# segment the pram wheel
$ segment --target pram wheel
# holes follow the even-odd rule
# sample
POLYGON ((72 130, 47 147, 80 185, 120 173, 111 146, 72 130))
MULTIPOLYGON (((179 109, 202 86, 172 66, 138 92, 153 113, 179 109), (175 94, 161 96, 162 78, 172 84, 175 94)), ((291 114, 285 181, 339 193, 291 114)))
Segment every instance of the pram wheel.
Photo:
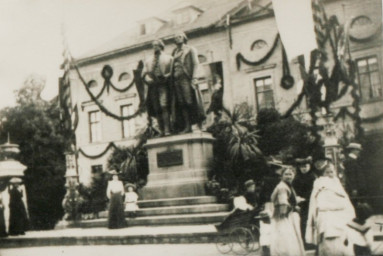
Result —
POLYGON ((249 228, 239 227, 233 229, 230 234, 230 238, 232 242, 232 251, 237 255, 246 255, 253 251, 254 251, 255 248, 259 248, 259 244, 258 239, 256 239, 249 228))
POLYGON ((232 244, 231 239, 229 234, 226 233, 219 236, 217 236, 216 241, 216 246, 219 252, 223 254, 225 254, 229 253, 232 249, 232 244))

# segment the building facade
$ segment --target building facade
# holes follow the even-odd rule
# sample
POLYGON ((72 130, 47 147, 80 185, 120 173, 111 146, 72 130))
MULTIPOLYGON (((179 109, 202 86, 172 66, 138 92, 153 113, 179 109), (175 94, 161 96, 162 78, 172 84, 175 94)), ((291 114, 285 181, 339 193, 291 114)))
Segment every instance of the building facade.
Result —
MULTIPOLYGON (((175 33, 183 30, 189 38, 188 44, 197 49, 200 63, 199 74, 200 79, 199 88, 206 108, 208 107, 213 89, 213 77, 218 74, 223 80, 224 94, 223 99, 225 107, 232 108, 237 104, 245 102, 252 106, 256 112, 263 108, 275 108, 282 114, 295 102, 302 87, 300 76, 298 61, 294 60, 289 63, 290 73, 295 79, 294 85, 288 89, 281 88, 280 81, 283 76, 282 47, 277 37, 278 32, 270 0, 194 0, 179 6, 164 14, 139 21, 135 31, 129 31, 105 46, 77 59, 76 62, 89 88, 94 95, 98 95, 103 87, 104 80, 101 74, 104 65, 110 65, 114 71, 111 81, 115 87, 121 90, 127 87, 133 80, 133 72, 140 60, 144 60, 152 55, 151 42, 157 38, 163 39, 166 45, 165 52, 170 54, 175 46, 172 40, 175 33), (265 55, 271 55, 266 61, 262 61, 257 65, 249 65, 244 61, 239 61, 238 54, 253 62, 263 59, 265 55)), ((324 2, 328 17, 335 14, 340 24, 350 23, 350 49, 352 58, 356 60, 357 68, 362 120, 366 120, 362 125, 367 135, 383 135, 383 121, 380 117, 383 113, 383 76, 381 71, 383 67, 382 37, 381 33, 382 5, 380 0, 329 0, 324 2)), ((147 123, 146 113, 127 121, 120 121, 106 115, 90 98, 83 84, 75 72, 71 72, 71 94, 72 104, 77 104, 79 111, 79 121, 76 130, 76 147, 80 152, 78 160, 80 183, 89 184, 93 173, 105 171, 108 157, 112 151, 110 143, 120 146, 134 145, 134 137, 147 123)), ((99 100, 109 111, 117 115, 131 115, 138 107, 140 96, 133 85, 129 90, 123 92, 110 88, 102 93, 99 100)), ((342 98, 331 105, 332 110, 336 115, 342 107, 351 107, 353 100, 349 91, 342 98)), ((353 129, 352 120, 348 117, 338 120, 337 125, 341 131, 345 127, 353 129)), ((307 105, 304 99, 293 114, 307 116, 307 105)), ((212 122, 212 116, 208 116, 207 123, 212 122)))

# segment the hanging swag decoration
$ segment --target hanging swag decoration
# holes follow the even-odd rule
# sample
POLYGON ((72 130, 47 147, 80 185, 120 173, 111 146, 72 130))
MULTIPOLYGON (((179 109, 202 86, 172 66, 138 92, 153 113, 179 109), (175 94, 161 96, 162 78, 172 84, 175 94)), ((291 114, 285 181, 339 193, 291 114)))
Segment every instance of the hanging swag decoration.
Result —
POLYGON ((80 149, 76 152, 81 154, 85 157, 89 159, 97 159, 105 155, 111 148, 115 149, 118 147, 112 142, 110 142, 106 148, 100 153, 96 155, 90 155, 84 152, 83 149, 79 148, 80 149))
POLYGON ((275 50, 276 49, 280 38, 279 39, 279 34, 277 34, 274 40, 274 42, 271 48, 266 54, 265 56, 260 59, 256 61, 251 61, 247 59, 240 53, 239 52, 236 56, 237 69, 240 70, 241 64, 241 62, 243 62, 248 65, 251 66, 255 66, 260 65, 266 62, 273 54, 275 50))
MULTIPOLYGON (((334 118, 335 122, 336 121, 340 118, 345 119, 347 116, 353 119, 353 121, 356 117, 356 114, 349 111, 347 107, 341 107, 340 109, 334 118)), ((364 118, 361 118, 361 122, 364 123, 374 123, 379 121, 383 119, 383 113, 380 114, 376 116, 364 118)))
POLYGON ((113 76, 113 70, 111 66, 109 65, 105 65, 101 72, 101 75, 104 79, 104 83, 102 88, 99 93, 94 97, 97 99, 99 99, 103 94, 106 89, 107 93, 109 93, 110 89, 110 87, 114 89, 116 91, 122 93, 128 91, 134 85, 135 81, 134 78, 131 82, 127 87, 120 89, 115 86, 111 81, 111 77, 113 76))
MULTIPOLYGON (((108 116, 120 121, 129 120, 136 117, 145 111, 145 105, 140 93, 142 90, 141 76, 142 70, 142 64, 143 63, 139 62, 137 69, 133 71, 134 75, 134 79, 132 84, 127 87, 123 89, 119 89, 120 90, 127 91, 131 86, 134 82, 136 84, 137 90, 139 93, 140 103, 138 109, 131 115, 125 116, 121 116, 113 113, 106 108, 90 90, 87 84, 78 67, 75 63, 72 64, 80 79, 85 89, 93 102, 95 102, 102 112, 108 116)), ((107 65, 102 71, 102 75, 105 80, 104 87, 102 91, 110 86, 114 89, 118 89, 109 81, 113 74, 111 67, 107 65)))
POLYGON ((280 82, 281 87, 287 90, 293 87, 294 83, 294 79, 291 75, 290 72, 289 65, 285 49, 283 45, 282 43, 282 55, 283 71, 283 75, 281 79, 281 84, 280 82))

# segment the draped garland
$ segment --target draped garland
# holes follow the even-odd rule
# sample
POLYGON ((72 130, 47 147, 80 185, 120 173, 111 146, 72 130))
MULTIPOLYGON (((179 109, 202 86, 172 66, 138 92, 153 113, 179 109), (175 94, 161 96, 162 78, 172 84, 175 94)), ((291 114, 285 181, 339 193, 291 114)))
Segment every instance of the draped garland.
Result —
POLYGON ((247 59, 240 53, 239 52, 236 56, 237 69, 240 70, 241 64, 241 62, 243 62, 248 65, 252 66, 256 66, 264 63, 272 56, 274 52, 277 47, 278 43, 280 39, 279 34, 277 34, 274 40, 274 42, 271 48, 265 55, 265 56, 256 61, 251 61, 247 59))
POLYGON ((111 81, 111 78, 113 74, 113 72, 112 68, 108 65, 106 65, 103 69, 101 73, 101 74, 104 79, 104 83, 102 88, 95 98, 98 99, 102 96, 105 90, 106 90, 108 94, 110 90, 110 88, 112 88, 116 91, 122 93, 127 91, 131 89, 131 88, 134 84, 134 78, 131 82, 127 87, 121 89, 116 87, 111 81))
POLYGON ((346 32, 344 27, 339 28, 339 24, 335 15, 326 20, 326 36, 325 41, 330 43, 335 64, 329 77, 327 70, 323 64, 327 61, 327 57, 326 53, 318 51, 314 51, 311 57, 311 66, 308 73, 304 73, 304 63, 300 62, 301 74, 304 84, 297 98, 288 109, 283 116, 286 117, 290 116, 293 112, 301 103, 304 97, 308 97, 309 102, 310 114, 313 126, 315 126, 317 119, 316 112, 320 107, 324 107, 329 114, 330 110, 330 104, 340 99, 348 92, 351 86, 352 107, 355 111, 351 112, 346 106, 341 108, 334 118, 335 121, 340 118, 351 117, 354 121, 357 140, 361 138, 364 133, 362 123, 374 123, 383 120, 383 113, 377 115, 372 117, 364 118, 360 117, 361 108, 360 103, 359 87, 356 81, 357 68, 355 62, 351 58, 350 50, 348 53, 348 62, 343 62, 337 52, 339 40, 342 36, 349 36, 350 40, 360 43, 364 43, 373 39, 377 33, 365 39, 356 39, 351 36, 341 34, 346 32), (317 81, 313 80, 313 65, 319 57, 319 73, 322 78, 317 81), (326 95, 325 100, 322 100, 320 90, 323 85, 326 89, 326 95), (343 82, 343 88, 339 87, 343 82))
MULTIPOLYGON (((354 119, 356 118, 356 114, 349 111, 350 110, 346 107, 341 107, 337 114, 334 118, 335 121, 339 119, 340 118, 345 119, 346 116, 348 116, 354 119)), ((383 113, 380 114, 376 116, 364 118, 361 118, 361 122, 364 123, 374 123, 379 121, 383 119, 383 113)))
POLYGON ((112 142, 110 142, 107 146, 101 153, 94 155, 90 155, 84 152, 82 148, 78 149, 77 153, 81 154, 85 157, 91 159, 97 159, 105 155, 111 148, 115 149, 118 147, 112 142))
MULTIPOLYGON (((96 103, 96 104, 103 113, 108 116, 117 120, 121 121, 125 120, 129 120, 136 117, 144 112, 146 108, 144 103, 140 96, 140 101, 139 108, 131 115, 125 116, 121 116, 113 113, 105 107, 91 91, 87 85, 87 83, 81 73, 78 67, 75 63, 72 63, 72 66, 75 70, 81 82, 92 101, 96 103)), ((114 89, 119 89, 115 87, 114 87, 110 81, 112 74, 106 72, 111 72, 109 71, 106 65, 102 71, 102 75, 105 80, 104 87, 101 91, 102 92, 109 86, 110 86, 114 89)), ((125 91, 129 90, 131 87, 133 83, 132 84, 123 89, 119 90, 125 91)), ((133 82, 137 84, 137 79, 139 79, 135 73, 135 76, 133 82)), ((101 96, 100 92, 98 96, 101 96)), ((141 74, 141 72, 138 73, 141 74)))

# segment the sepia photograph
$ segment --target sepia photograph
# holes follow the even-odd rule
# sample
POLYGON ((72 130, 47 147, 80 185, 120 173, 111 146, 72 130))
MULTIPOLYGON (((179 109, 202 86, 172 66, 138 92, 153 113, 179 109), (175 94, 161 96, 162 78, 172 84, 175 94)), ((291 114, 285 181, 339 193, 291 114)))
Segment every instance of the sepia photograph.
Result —
POLYGON ((0 103, 0 256, 121 256, 130 255, 153 256, 383 256, 383 0, 0 0, 0 103))

